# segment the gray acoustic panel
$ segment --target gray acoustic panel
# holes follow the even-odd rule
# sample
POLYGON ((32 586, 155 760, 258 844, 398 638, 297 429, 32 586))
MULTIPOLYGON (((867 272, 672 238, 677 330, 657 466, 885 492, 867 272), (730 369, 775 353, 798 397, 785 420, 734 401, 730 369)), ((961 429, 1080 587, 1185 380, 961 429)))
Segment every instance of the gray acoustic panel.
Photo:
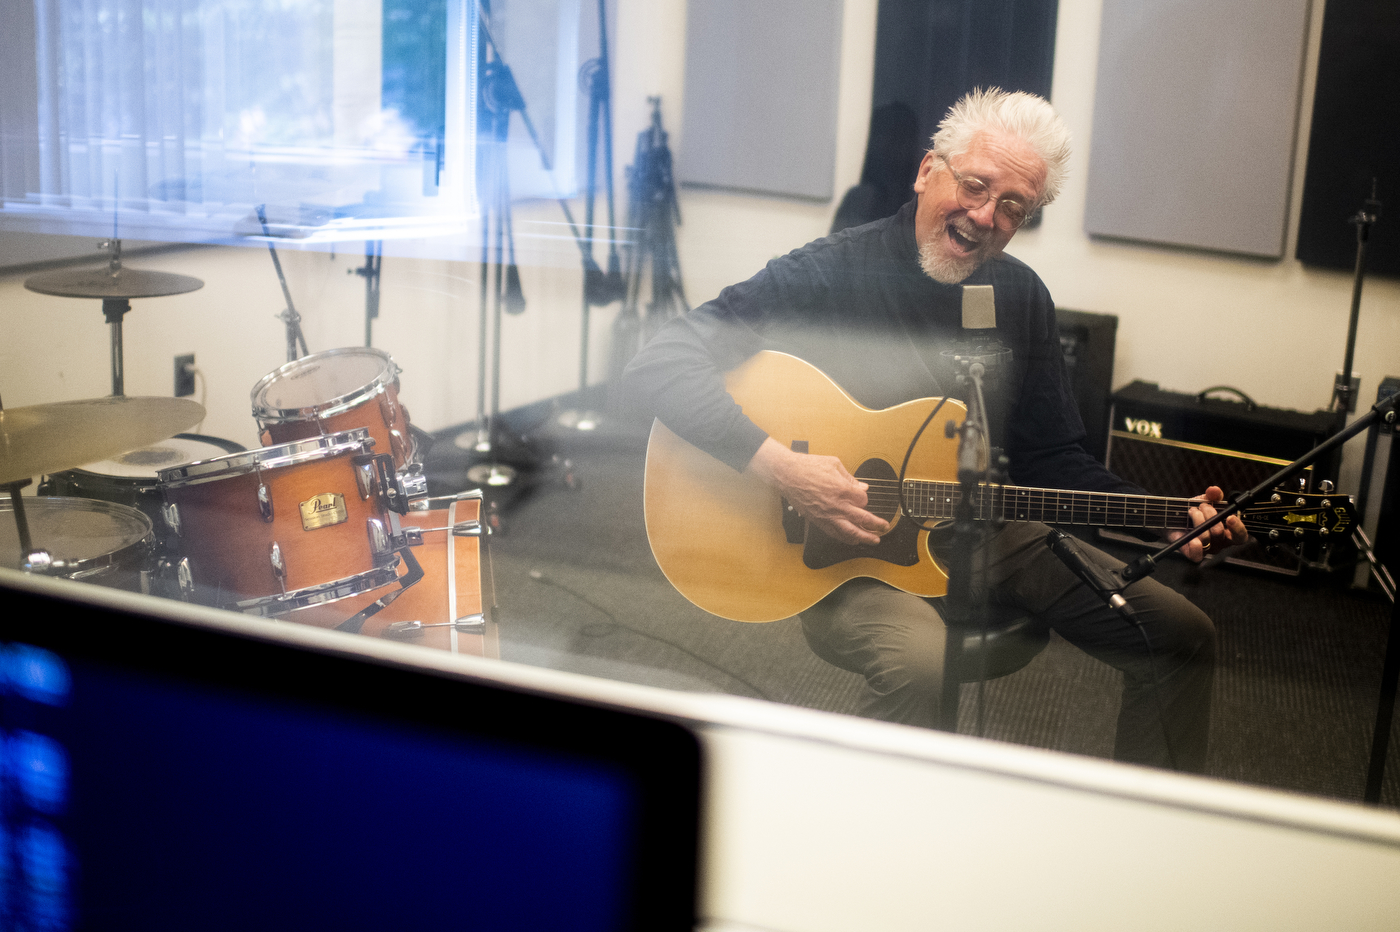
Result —
POLYGON ((1298 113, 1309 0, 1104 0, 1085 220, 1087 233, 1276 258, 1283 252, 1298 113))
POLYGON ((688 4, 688 17, 683 128, 675 174, 683 185, 731 189, 825 201, 833 197, 836 120, 843 0, 697 0, 688 4))

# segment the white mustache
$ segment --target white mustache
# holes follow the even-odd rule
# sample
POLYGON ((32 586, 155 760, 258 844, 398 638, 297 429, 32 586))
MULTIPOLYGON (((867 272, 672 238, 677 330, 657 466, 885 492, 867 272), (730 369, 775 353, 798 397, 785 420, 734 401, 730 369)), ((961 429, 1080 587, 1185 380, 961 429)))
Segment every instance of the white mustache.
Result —
POLYGON ((950 220, 950 225, 961 235, 976 245, 982 245, 981 234, 977 226, 965 217, 958 217, 950 220))

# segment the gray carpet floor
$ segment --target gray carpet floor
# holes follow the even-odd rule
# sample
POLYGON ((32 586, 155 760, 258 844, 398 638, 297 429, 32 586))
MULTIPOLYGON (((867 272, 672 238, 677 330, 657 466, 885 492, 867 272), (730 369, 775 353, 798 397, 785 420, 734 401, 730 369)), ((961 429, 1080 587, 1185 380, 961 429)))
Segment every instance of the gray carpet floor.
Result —
MULTIPOLYGON (((728 693, 853 715, 866 688, 862 678, 824 663, 808 649, 795 618, 761 625, 719 619, 693 606, 671 587, 651 557, 641 512, 645 429, 636 425, 582 438, 544 432, 537 441, 556 458, 493 498, 501 527, 491 541, 503 659, 672 689, 728 693)), ((1219 661, 1212 719, 1208 774, 1230 780, 1352 801, 1362 800, 1391 606, 1381 598, 1316 579, 1300 579, 1238 567, 1172 560, 1161 566, 1156 577, 1185 593, 1214 619, 1219 633, 1219 661)), ((1051 645, 1023 670, 985 685, 984 733, 992 739, 1104 758, 1111 757, 1120 674, 1052 635, 1051 645)), ((1392 740, 1381 803, 1400 808, 1400 732, 1392 740)), ((429 459, 435 494, 460 484, 465 464, 429 459)), ((979 720, 976 686, 963 686, 959 731, 974 734, 979 720)), ((1126 560, 1141 551, 1100 542, 1126 560)))

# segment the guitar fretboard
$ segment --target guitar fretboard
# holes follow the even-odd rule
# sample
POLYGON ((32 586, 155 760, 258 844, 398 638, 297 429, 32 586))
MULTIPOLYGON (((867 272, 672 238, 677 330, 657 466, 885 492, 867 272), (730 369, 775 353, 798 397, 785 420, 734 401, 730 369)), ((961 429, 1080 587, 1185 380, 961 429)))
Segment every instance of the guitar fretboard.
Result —
MULTIPOLYGON (((1160 529, 1187 529, 1192 525, 1188 510, 1192 503, 1188 499, 1116 493, 1070 491, 983 484, 977 490, 972 504, 977 520, 1033 522, 1061 525, 1084 525, 1160 529)), ((906 514, 921 520, 951 519, 962 498, 961 484, 945 481, 905 480, 901 504, 906 514)), ((882 502, 893 506, 897 483, 892 480, 868 480, 871 509, 882 502)))

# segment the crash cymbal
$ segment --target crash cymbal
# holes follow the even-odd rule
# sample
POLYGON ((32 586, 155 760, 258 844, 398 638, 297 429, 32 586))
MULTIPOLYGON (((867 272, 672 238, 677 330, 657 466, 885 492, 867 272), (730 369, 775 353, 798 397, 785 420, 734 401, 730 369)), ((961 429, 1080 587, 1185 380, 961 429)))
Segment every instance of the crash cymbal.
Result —
POLYGON ((116 396, 0 410, 0 485, 108 458, 164 440, 199 423, 205 416, 205 408, 196 402, 184 398, 116 396))
POLYGON ((68 269, 38 274, 26 279, 24 284, 27 289, 43 294, 79 298, 124 299, 158 297, 192 292, 203 287, 203 283, 199 278, 172 273, 120 267, 114 274, 107 266, 91 269, 68 269))

